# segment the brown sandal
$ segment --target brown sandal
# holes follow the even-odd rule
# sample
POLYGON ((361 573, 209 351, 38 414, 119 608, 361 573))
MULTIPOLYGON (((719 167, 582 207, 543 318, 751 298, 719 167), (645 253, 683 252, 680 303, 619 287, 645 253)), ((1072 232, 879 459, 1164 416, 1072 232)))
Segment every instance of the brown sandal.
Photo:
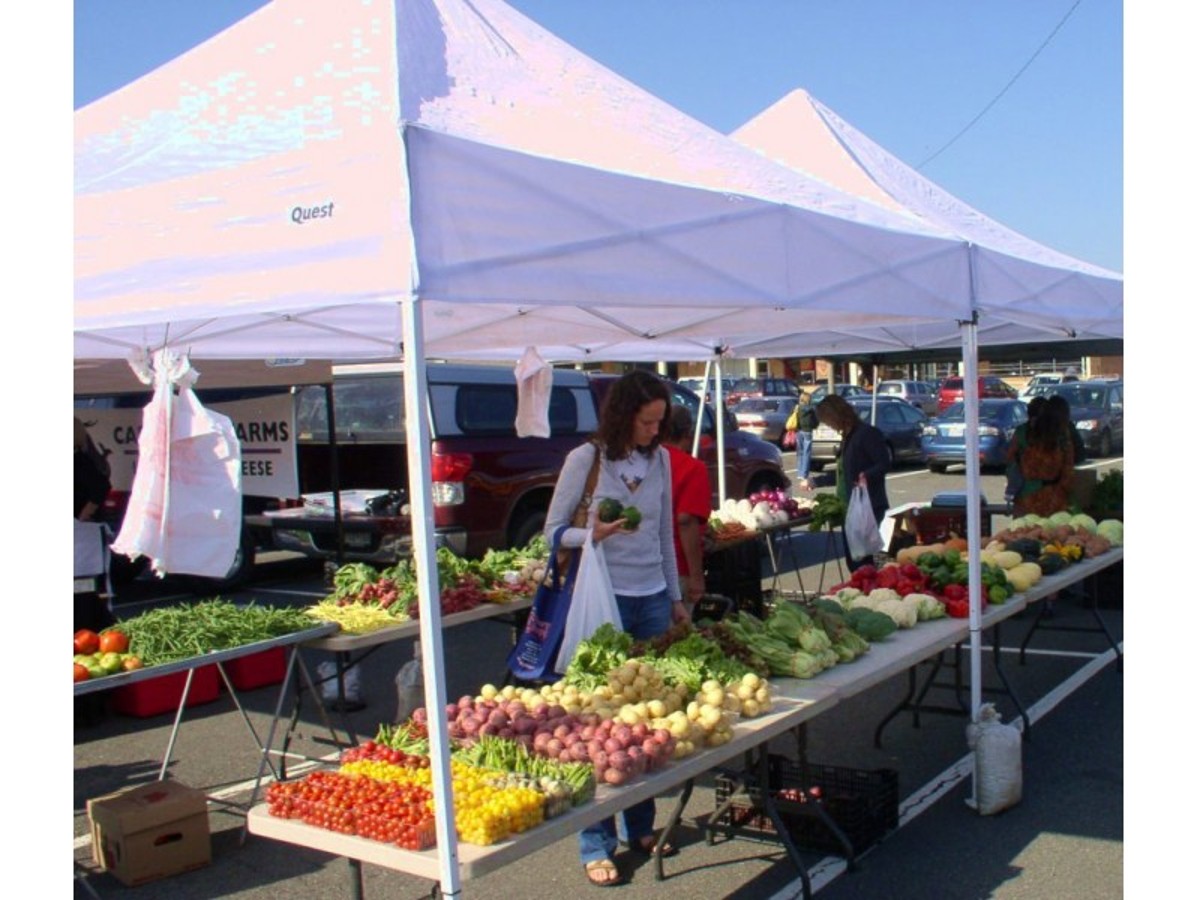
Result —
POLYGON ((594 860, 584 864, 585 876, 590 884, 597 887, 604 888, 615 886, 622 884, 623 880, 617 867, 611 859, 605 858, 594 860), (599 873, 603 873, 603 877, 595 877, 599 873))
MULTIPOLYGON (((647 857, 652 857, 658 838, 655 834, 651 834, 629 844, 629 849, 640 856, 647 857)), ((678 855, 678 848, 669 842, 666 842, 661 849, 660 854, 662 858, 669 858, 678 855)))

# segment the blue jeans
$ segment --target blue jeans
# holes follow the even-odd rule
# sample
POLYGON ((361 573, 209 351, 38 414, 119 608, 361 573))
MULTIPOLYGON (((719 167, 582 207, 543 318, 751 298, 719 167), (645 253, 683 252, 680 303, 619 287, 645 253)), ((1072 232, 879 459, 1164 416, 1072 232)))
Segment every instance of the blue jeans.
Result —
POLYGON ((797 475, 799 479, 808 479, 810 472, 812 448, 812 432, 798 431, 796 433, 796 441, 797 475))
MULTIPOLYGON (((583 863, 613 857, 620 839, 631 844, 652 834, 655 816, 655 804, 652 798, 631 806, 614 817, 610 817, 586 828, 579 835, 580 858, 583 863)), ((671 600, 664 590, 656 594, 647 596, 630 596, 617 594, 616 599, 623 630, 639 640, 653 638, 667 631, 671 625, 671 600)))

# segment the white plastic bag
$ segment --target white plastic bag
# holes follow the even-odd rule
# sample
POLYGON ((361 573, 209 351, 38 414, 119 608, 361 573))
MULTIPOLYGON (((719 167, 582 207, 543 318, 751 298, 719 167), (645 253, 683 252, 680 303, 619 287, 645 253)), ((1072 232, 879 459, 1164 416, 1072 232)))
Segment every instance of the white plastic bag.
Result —
POLYGON ((228 417, 204 408, 191 388, 198 376, 187 359, 163 350, 155 354, 153 365, 133 366, 142 380, 154 383, 154 393, 143 414, 143 427, 138 439, 139 455, 126 514, 111 550, 132 558, 149 557, 154 572, 161 576, 169 572, 221 578, 229 572, 239 548, 242 524, 241 495, 241 451, 235 428, 228 417))
POLYGON ((883 550, 883 539, 871 505, 868 489, 862 485, 856 485, 851 493, 846 514, 844 528, 851 558, 856 560, 871 556, 883 550))
POLYGON ((602 545, 592 543, 590 528, 584 542, 570 606, 554 671, 563 674, 571 661, 579 644, 590 637, 603 624, 610 623, 620 628, 621 620, 605 559, 602 545))
POLYGON ((1013 723, 1003 724, 993 704, 983 704, 980 709, 979 722, 967 726, 967 742, 975 757, 974 799, 966 801, 982 815, 996 814, 1018 803, 1022 793, 1022 734, 1013 723))
POLYGON ((414 642, 413 657, 400 668, 395 679, 397 691, 397 710, 394 721, 397 725, 407 721, 416 709, 424 706, 424 685, 420 641, 414 642))
POLYGON ((549 409, 554 371, 540 356, 533 346, 527 348, 515 368, 515 374, 518 390, 518 409, 515 424, 517 437, 536 437, 547 438, 551 436, 549 409))

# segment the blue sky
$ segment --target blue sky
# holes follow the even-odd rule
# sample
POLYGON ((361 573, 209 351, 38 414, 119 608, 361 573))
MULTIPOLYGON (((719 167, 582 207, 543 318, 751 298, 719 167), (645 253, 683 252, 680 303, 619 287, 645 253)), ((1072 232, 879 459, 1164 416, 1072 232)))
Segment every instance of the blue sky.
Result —
MULTIPOLYGON (((878 0, 603 0, 510 0, 512 5, 589 56, 703 122, 723 132, 731 131, 795 88, 802 87, 891 152, 987 215, 1056 249, 1114 270, 1123 271, 1123 10, 1121 0, 1008 0, 1002 3, 878 0), (986 113, 954 140, 986 108, 986 113)), ((74 104, 77 108, 124 85, 220 31, 263 4, 261 0, 169 2, 162 0, 76 0, 74 15, 74 104)))

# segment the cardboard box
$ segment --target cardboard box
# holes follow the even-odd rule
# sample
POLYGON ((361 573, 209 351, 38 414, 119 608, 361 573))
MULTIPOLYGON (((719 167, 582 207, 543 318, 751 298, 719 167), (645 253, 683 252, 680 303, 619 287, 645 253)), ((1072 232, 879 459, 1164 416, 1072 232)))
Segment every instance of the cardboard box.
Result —
POLYGON ((203 793, 175 781, 158 781, 90 800, 87 805, 93 843, 93 859, 102 870, 110 872, 125 885, 134 886, 198 868, 211 863, 211 845, 206 798, 203 793))

